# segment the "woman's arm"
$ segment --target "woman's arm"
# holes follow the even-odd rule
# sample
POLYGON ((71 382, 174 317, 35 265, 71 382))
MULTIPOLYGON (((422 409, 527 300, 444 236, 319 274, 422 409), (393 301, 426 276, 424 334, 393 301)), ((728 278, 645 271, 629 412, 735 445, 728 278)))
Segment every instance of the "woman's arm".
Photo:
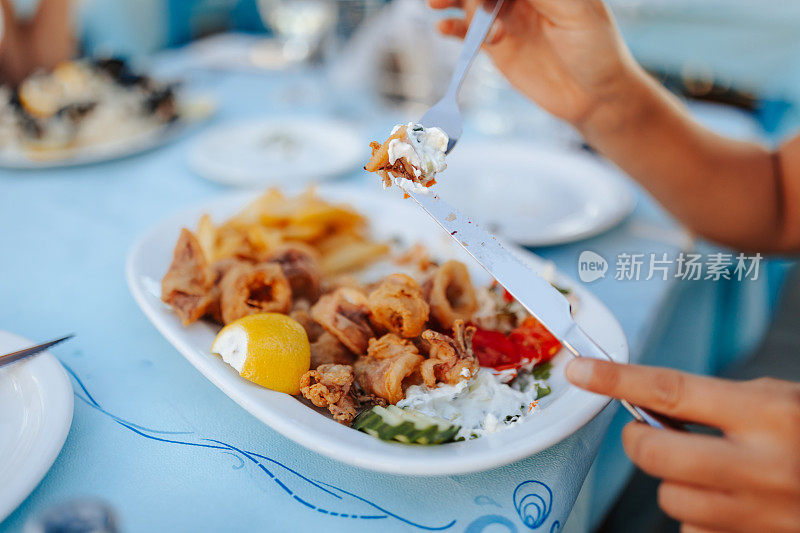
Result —
POLYGON ((638 68, 626 74, 614 99, 604 101, 585 121, 575 124, 589 143, 631 175, 692 231, 712 240, 741 249, 769 252, 800 251, 800 138, 796 138, 774 152, 754 143, 732 140, 713 133, 693 120, 679 101, 638 68))
POLYGON ((41 0, 36 12, 30 21, 19 21, 16 17, 10 0, 0 0, 3 18, 3 31, 0 43, 0 81, 16 85, 32 72, 39 68, 50 69, 73 55, 75 48, 75 42, 72 24, 71 0, 41 0))
MULTIPOLYGON (((644 185, 662 204, 693 231, 712 240, 741 249, 778 252, 800 251, 800 139, 794 139, 774 153, 757 144, 735 141, 716 135, 692 120, 679 101, 648 76, 633 59, 621 39, 608 9, 601 0, 512 0, 507 2, 486 48, 498 67, 516 87, 546 110, 576 126, 591 145, 644 185)), ((463 7, 468 18, 441 21, 440 32, 462 37, 479 0, 428 0, 434 8, 463 7)))

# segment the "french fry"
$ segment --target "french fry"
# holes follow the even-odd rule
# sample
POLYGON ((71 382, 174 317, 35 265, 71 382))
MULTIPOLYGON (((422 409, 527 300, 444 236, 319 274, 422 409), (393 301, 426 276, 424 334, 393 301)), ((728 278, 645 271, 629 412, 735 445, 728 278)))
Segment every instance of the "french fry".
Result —
POLYGON ((354 242, 344 247, 337 248, 328 253, 323 255, 321 261, 321 267, 324 273, 330 275, 353 271, 364 267, 375 260, 385 255, 389 250, 388 244, 363 241, 361 242, 354 242))
POLYGON ((204 214, 201 218, 198 224, 196 234, 197 239, 200 244, 205 256, 207 260, 213 262, 216 258, 217 228, 208 214, 204 214))
POLYGON ((263 260, 271 251, 288 242, 301 242, 312 246, 319 254, 323 270, 327 273, 340 273, 359 269, 388 252, 387 245, 372 242, 366 235, 367 222, 358 212, 346 205, 332 204, 318 197, 312 188, 297 196, 287 196, 277 189, 270 189, 249 204, 239 212, 221 225, 216 225, 208 215, 204 215, 198 223, 197 237, 205 254, 210 262, 230 257, 236 257, 256 262, 263 260))

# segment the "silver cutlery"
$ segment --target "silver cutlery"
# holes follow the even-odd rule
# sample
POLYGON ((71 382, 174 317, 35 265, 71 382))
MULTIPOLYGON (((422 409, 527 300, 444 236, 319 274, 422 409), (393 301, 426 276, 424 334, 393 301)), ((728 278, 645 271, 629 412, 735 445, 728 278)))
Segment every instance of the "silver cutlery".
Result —
POLYGON ((74 333, 64 337, 24 349, 3 355, 0 355, 0 367, 2 367, 35 356, 64 341, 74 337, 74 333))
POLYGON ((503 0, 498 0, 491 11, 485 9, 482 4, 475 11, 467 33, 448 88, 443 98, 432 107, 428 111, 419 122, 425 127, 439 127, 450 137, 446 153, 450 152, 458 141, 462 133, 463 123, 458 102, 458 94, 463 83, 464 79, 488 34, 504 2, 503 0))
MULTIPOLYGON (((514 254, 510 252, 492 235, 433 193, 419 193, 404 188, 405 192, 430 215, 495 279, 560 341, 575 356, 583 356, 614 361, 611 357, 578 326, 571 316, 570 305, 564 295, 526 265, 514 254)), ((499 0, 491 11, 484 8, 482 3, 476 10, 467 33, 454 73, 445 96, 424 115, 420 122, 425 127, 439 127, 449 136, 448 153, 452 150, 462 134, 462 120, 458 103, 458 94, 465 76, 488 34, 494 21, 504 2, 499 0)), ((667 427, 680 428, 680 423, 621 400, 620 402, 637 421, 659 428, 667 427)))

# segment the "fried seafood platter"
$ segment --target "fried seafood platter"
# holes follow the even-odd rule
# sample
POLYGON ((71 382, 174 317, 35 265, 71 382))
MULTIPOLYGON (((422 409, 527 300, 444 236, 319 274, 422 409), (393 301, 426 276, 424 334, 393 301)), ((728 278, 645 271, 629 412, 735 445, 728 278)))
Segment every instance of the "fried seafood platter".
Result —
MULTIPOLYGON (((561 440, 596 415, 607 401, 569 387, 562 375, 567 356, 556 339, 480 269, 476 269, 444 233, 403 200, 341 186, 285 194, 273 189, 255 199, 240 195, 175 217, 146 234, 133 250, 128 262, 128 280, 138 304, 169 341, 227 395, 279 432, 316 451, 359 466, 386 471, 419 474, 452 473, 479 470, 518 459, 561 440)), ((576 317, 618 360, 628 360, 624 336, 611 315, 588 292, 566 289, 575 303, 576 317)), ((571 284, 554 273, 554 283, 568 288, 571 284)), ((547 270, 546 265, 528 256, 533 268, 547 270)))

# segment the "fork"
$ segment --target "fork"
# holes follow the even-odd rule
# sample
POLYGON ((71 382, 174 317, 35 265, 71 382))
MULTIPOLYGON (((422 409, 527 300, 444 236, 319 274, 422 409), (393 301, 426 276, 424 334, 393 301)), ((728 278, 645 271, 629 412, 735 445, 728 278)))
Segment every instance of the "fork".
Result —
MULTIPOLYGON (((435 221, 495 279, 509 291, 527 310, 550 330, 575 357, 585 356, 614 361, 612 357, 580 328, 572 319, 566 299, 544 279, 521 262, 519 258, 504 247, 499 240, 440 198, 438 194, 420 193, 404 187, 405 193, 424 209, 435 221)), ((446 153, 450 153, 460 138, 463 128, 463 123, 458 102, 458 94, 467 73, 489 32, 504 2, 498 0, 490 12, 481 5, 475 11, 446 94, 419 121, 425 128, 438 127, 450 137, 446 153)), ((681 422, 629 403, 625 400, 620 400, 621 405, 638 421, 657 428, 686 429, 681 422)))
POLYGON ((472 64, 488 34, 505 0, 498 0, 491 12, 486 10, 482 3, 476 10, 467 33, 448 88, 443 98, 427 111, 420 121, 423 127, 437 127, 443 130, 449 138, 446 154, 451 151, 460 138, 463 128, 463 123, 458 102, 458 94, 465 78, 472 64))

